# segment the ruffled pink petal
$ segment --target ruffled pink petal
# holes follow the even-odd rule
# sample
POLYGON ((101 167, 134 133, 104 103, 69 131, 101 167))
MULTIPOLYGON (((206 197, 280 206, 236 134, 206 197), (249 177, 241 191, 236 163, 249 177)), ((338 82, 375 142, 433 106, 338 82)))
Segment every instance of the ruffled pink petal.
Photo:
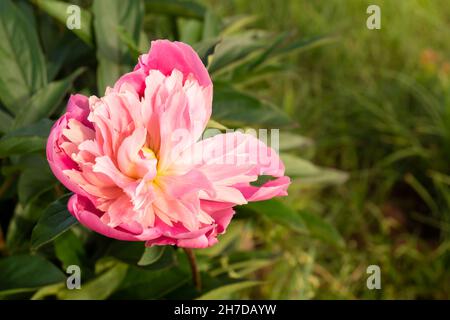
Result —
POLYGON ((177 232, 177 228, 172 228, 172 230, 164 232, 161 237, 154 239, 149 240, 146 242, 146 246, 163 245, 175 245, 180 247, 195 248, 204 248, 209 246, 217 241, 213 238, 208 237, 214 232, 214 226, 208 226, 197 231, 191 232, 177 232))
POLYGON ((149 53, 141 55, 138 63, 132 72, 126 74, 117 81, 114 87, 115 90, 119 90, 121 86, 125 83, 131 84, 139 95, 143 95, 145 88, 145 79, 151 70, 159 70, 163 75, 167 76, 171 74, 174 69, 178 70, 182 73, 185 81, 191 75, 198 81, 201 86, 206 87, 213 84, 206 69, 196 52, 188 45, 180 42, 173 42, 166 40, 157 40, 151 42, 151 47, 149 53))
POLYGON ((153 228, 144 230, 134 228, 134 230, 141 233, 132 233, 133 228, 129 226, 113 228, 102 222, 100 218, 103 213, 94 207, 94 205, 85 197, 75 194, 69 199, 68 206, 69 212, 82 224, 88 228, 96 232, 111 238, 128 241, 146 241, 157 238, 161 235, 158 229, 153 228))
POLYGON ((89 102, 87 97, 83 95, 79 94, 75 94, 70 96, 67 106, 67 108, 66 112, 70 114, 72 118, 77 120, 81 122, 86 126, 92 128, 92 125, 87 119, 89 112, 89 102))
POLYGON ((79 185, 71 181, 62 171, 67 170, 76 169, 78 166, 65 151, 63 148, 63 131, 68 128, 68 123, 72 120, 76 120, 86 125, 92 126, 86 118, 89 112, 88 101, 87 97, 80 95, 74 95, 70 97, 68 104, 68 111, 59 119, 55 123, 52 128, 49 136, 47 140, 46 150, 46 154, 50 168, 59 181, 67 188, 73 192, 85 195, 87 194, 79 187, 79 185))
POLYGON ((274 197, 287 195, 287 190, 291 182, 289 177, 286 176, 267 182, 261 186, 257 187, 249 184, 241 184, 235 185, 236 188, 240 190, 240 191, 248 201, 261 201, 270 199, 274 197))

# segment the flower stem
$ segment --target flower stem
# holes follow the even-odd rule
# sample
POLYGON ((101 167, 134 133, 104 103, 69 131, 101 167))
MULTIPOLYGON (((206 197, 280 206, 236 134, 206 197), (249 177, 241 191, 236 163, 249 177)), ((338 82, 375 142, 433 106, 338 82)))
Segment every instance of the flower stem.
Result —
POLYGON ((200 272, 199 272, 196 260, 195 255, 192 249, 188 248, 183 248, 183 249, 187 256, 191 269, 193 281, 194 285, 198 291, 201 291, 202 287, 200 272))

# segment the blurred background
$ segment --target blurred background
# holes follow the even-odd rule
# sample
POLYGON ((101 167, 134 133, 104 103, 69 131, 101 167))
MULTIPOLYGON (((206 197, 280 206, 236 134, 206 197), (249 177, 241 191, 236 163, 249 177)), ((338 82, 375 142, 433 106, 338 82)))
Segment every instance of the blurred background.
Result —
POLYGON ((450 295, 450 61, 449 41, 450 6, 444 2, 420 0, 398 1, 331 0, 323 1, 294 0, 290 1, 263 0, 195 1, 168 0, 126 1, 70 1, 81 7, 81 29, 70 30, 66 27, 68 2, 47 0, 25 1, 4 0, 0 5, 0 35, 7 40, 0 47, 0 102, 1 225, 0 234, 0 297, 46 299, 174 299, 178 298, 323 299, 448 299, 450 295), (280 153, 293 180, 286 198, 251 204, 240 207, 227 232, 214 247, 195 251, 203 282, 202 290, 195 290, 186 258, 181 250, 170 248, 144 250, 142 244, 124 243, 99 236, 75 224, 69 229, 43 236, 44 217, 52 212, 65 210, 66 192, 50 173, 44 155, 43 148, 50 125, 64 110, 69 93, 100 94, 122 74, 131 70, 139 54, 149 50, 149 41, 159 38, 183 41, 193 46, 207 66, 214 83, 213 128, 280 128, 280 153), (82 290, 66 290, 64 269, 72 263, 83 267, 82 290), (377 4, 381 10, 381 30, 369 30, 366 26, 367 6, 377 4), (379 265, 381 272, 381 290, 369 290, 366 284, 368 265, 379 265), (152 259, 142 264, 142 256, 152 259))

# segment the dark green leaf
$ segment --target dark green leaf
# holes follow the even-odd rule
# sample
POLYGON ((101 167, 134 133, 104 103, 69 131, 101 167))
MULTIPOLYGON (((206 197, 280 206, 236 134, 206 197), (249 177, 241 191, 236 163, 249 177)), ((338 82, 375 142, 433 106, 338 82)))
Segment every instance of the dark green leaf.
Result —
POLYGON ((251 63, 246 64, 244 68, 248 71, 255 68, 261 64, 267 59, 271 56, 271 55, 277 48, 281 46, 282 42, 286 40, 289 34, 288 32, 284 32, 275 37, 275 39, 269 44, 266 47, 251 63))
POLYGON ((76 218, 71 215, 67 208, 67 203, 71 195, 69 194, 62 197, 51 204, 49 206, 42 215, 32 233, 31 240, 32 248, 36 249, 45 244, 53 240, 61 234, 66 231, 77 222, 76 218))
POLYGON ((38 288, 47 285, 63 281, 65 280, 64 274, 52 264, 40 256, 34 255, 19 255, 15 256, 11 256, 6 258, 0 259, 0 291, 5 291, 15 289, 27 289, 38 288))
POLYGON ((37 197, 33 197, 27 204, 17 204, 7 230, 6 239, 6 244, 9 252, 13 254, 19 252, 29 251, 30 243, 30 239, 33 228, 42 214, 48 206, 54 199, 54 195, 51 190, 41 194, 37 197))
POLYGON ((37 38, 36 29, 23 13, 9 0, 2 0, 0 3, 0 40, 0 58, 2 69, 0 73, 0 98, 7 109, 13 113, 17 113, 28 98, 47 83, 47 77, 44 57, 37 38))
POLYGON ((62 80, 52 82, 38 91, 37 93, 32 96, 27 105, 23 107, 17 115, 14 122, 14 127, 16 128, 24 126, 51 115, 72 86, 72 82, 85 70, 81 68, 62 80))
POLYGON ((85 61, 86 58, 92 57, 93 50, 87 46, 82 43, 78 38, 74 38, 66 35, 65 37, 56 42, 49 53, 47 57, 48 61, 47 62, 48 78, 53 81, 58 74, 61 70, 63 68, 67 66, 77 65, 81 61, 85 61))
POLYGON ((233 36, 226 38, 216 46, 211 64, 208 67, 209 72, 213 74, 226 68, 228 69, 231 67, 241 63, 251 54, 256 52, 260 49, 262 49, 266 46, 267 36, 263 33, 252 31, 247 32, 237 36, 233 36))
POLYGON ((152 247, 146 247, 144 253, 138 262, 137 261, 138 266, 142 267, 149 270, 156 270, 165 268, 173 266, 177 263, 176 258, 175 252, 172 248, 165 246, 156 246, 152 247))
POLYGON ((15 130, 7 134, 0 139, 0 158, 13 155, 32 153, 44 150, 47 139, 53 122, 47 119, 42 120, 29 126, 15 130))
POLYGON ((191 281, 191 275, 189 271, 178 267, 156 270, 147 270, 143 268, 134 267, 130 266, 124 279, 121 285, 111 298, 130 299, 158 299, 164 297, 164 296, 191 281))
POLYGON ((276 47, 271 56, 280 56, 285 54, 289 54, 295 52, 306 50, 322 45, 332 43, 337 39, 329 36, 313 36, 315 37, 304 38, 286 42, 286 44, 282 46, 276 47))
POLYGON ((213 109, 213 118, 218 121, 222 122, 226 125, 229 124, 233 126, 254 125, 264 127, 273 127, 277 128, 290 126, 294 125, 290 117, 281 110, 269 103, 258 99, 252 96, 229 87, 217 85, 214 90, 213 109))
POLYGON ((106 253, 107 256, 111 256, 120 260, 121 261, 134 266, 138 266, 145 269, 154 270, 165 268, 176 265, 176 258, 174 250, 168 247, 158 247, 158 246, 146 248, 143 242, 122 242, 114 241, 109 247, 106 253))
POLYGON ((19 178, 18 185, 18 192, 19 200, 22 204, 26 204, 33 198, 38 196, 44 192, 54 187, 56 180, 50 169, 46 160, 42 157, 35 157, 36 162, 31 166, 24 169, 19 178))
POLYGON ((63 263, 63 267, 66 268, 70 265, 76 265, 81 266, 85 264, 86 258, 86 254, 82 242, 72 230, 69 230, 55 239, 54 243, 55 253, 58 259, 63 263))
POLYGON ((219 41, 219 39, 217 38, 212 38, 214 39, 210 39, 204 40, 193 45, 194 50, 196 51, 205 66, 208 66, 208 59, 211 54, 213 54, 215 47, 219 41))
POLYGON ((145 247, 143 243, 141 242, 116 241, 113 241, 108 247, 105 255, 113 257, 119 259, 119 260, 129 264, 136 265, 136 264, 144 253, 145 247))

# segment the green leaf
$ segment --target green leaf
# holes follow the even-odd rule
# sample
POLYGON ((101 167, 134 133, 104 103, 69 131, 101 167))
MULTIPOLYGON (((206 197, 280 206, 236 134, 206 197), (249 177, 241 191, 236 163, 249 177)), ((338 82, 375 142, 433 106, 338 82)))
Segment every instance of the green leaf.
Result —
POLYGON ((212 61, 208 68, 209 72, 213 74, 226 68, 228 69, 233 66, 236 66, 244 62, 246 58, 248 58, 250 54, 258 52, 259 49, 263 49, 266 45, 267 37, 264 33, 253 31, 249 31, 239 35, 226 38, 216 46, 212 61))
POLYGON ((32 153, 44 150, 49 133, 53 122, 47 119, 43 119, 38 122, 29 126, 17 129, 3 136, 0 140, 0 158, 14 155, 32 153))
POLYGON ((300 211, 299 213, 308 230, 311 235, 338 247, 344 247, 345 243, 343 239, 339 233, 330 223, 326 222, 323 218, 316 214, 314 214, 304 211, 300 211))
POLYGON ((256 15, 239 15, 241 16, 236 16, 230 19, 226 19, 228 20, 228 22, 225 28, 222 32, 222 36, 227 36, 232 35, 236 33, 242 32, 243 29, 248 26, 252 24, 260 18, 256 15))
POLYGON ((320 168, 315 165, 311 162, 291 154, 282 153, 280 156, 284 163, 286 168, 285 174, 291 177, 301 177, 314 176, 320 174, 320 168))
POLYGON ((244 67, 247 71, 255 68, 263 63, 269 58, 274 51, 282 45, 282 42, 286 40, 289 34, 287 31, 276 36, 272 42, 268 44, 262 52, 252 61, 246 64, 244 67))
POLYGON ((19 111, 14 122, 14 127, 16 128, 24 126, 34 122, 42 118, 50 116, 55 110, 60 103, 71 88, 73 82, 84 70, 83 68, 79 68, 69 76, 61 80, 52 82, 38 91, 37 93, 32 96, 26 106, 19 111))
POLYGON ((281 151, 284 151, 309 147, 314 145, 314 142, 309 138, 297 134, 289 133, 291 132, 286 132, 282 131, 284 132, 279 132, 279 139, 280 143, 279 147, 281 151))
MULTIPOLYGON (((259 50, 254 50, 251 54, 247 54, 245 58, 232 63, 232 65, 225 67, 225 71, 232 71, 232 73, 225 73, 226 80, 236 83, 249 85, 251 83, 263 80, 270 81, 279 74, 289 75, 296 66, 291 66, 286 62, 285 55, 292 54, 323 44, 328 43, 331 38, 323 37, 316 37, 305 39, 296 39, 292 37, 292 32, 283 32, 283 33, 262 37, 261 41, 262 43, 259 50)), ((224 70, 220 70, 219 73, 224 73, 224 70)))
POLYGON ((50 169, 46 160, 42 157, 36 157, 35 159, 36 161, 31 166, 24 169, 21 174, 19 178, 18 185, 18 192, 19 200, 22 204, 26 204, 34 198, 47 191, 54 187, 56 180, 50 169))
POLYGON ((290 117, 281 110, 269 103, 258 99, 255 97, 226 86, 216 85, 214 92, 213 107, 213 118, 218 121, 223 122, 225 125, 238 126, 252 125, 264 127, 273 127, 277 128, 290 126, 294 125, 290 117))
MULTIPOLYGON (((50 50, 47 56, 47 65, 48 75, 49 81, 53 81, 63 67, 75 65, 79 64, 79 62, 88 57, 92 56, 91 52, 93 51, 92 49, 82 43, 78 38, 74 38, 66 35, 64 38, 58 40, 50 50)), ((79 68, 78 70, 83 68, 79 68)))
POLYGON ((200 41, 202 37, 202 32, 203 24, 200 20, 190 19, 178 18, 177 21, 177 29, 179 33, 179 41, 192 45, 200 41))
POLYGON ((331 43, 336 41, 336 38, 329 36, 318 35, 320 36, 316 36, 305 38, 294 40, 290 40, 286 42, 283 46, 276 47, 271 56, 279 57, 286 54, 290 54, 295 53, 301 51, 307 50, 323 45, 331 43))
POLYGON ((212 119, 210 119, 207 124, 207 128, 222 130, 227 130, 227 127, 220 123, 212 119))
POLYGON ((178 17, 193 18, 201 20, 204 16, 205 12, 205 7, 195 2, 191 1, 169 0, 149 0, 145 1, 146 9, 149 12, 153 14, 165 14, 178 17))
POLYGON ((134 60, 137 60, 138 58, 142 53, 139 47, 139 44, 135 42, 131 35, 124 27, 120 26, 119 26, 118 30, 118 34, 121 41, 125 44, 126 44, 131 55, 134 60))
POLYGON ((158 261, 162 256, 164 252, 165 247, 161 246, 156 246, 152 247, 146 247, 143 254, 138 262, 138 266, 143 266, 150 265, 158 261))
POLYGON ((281 153, 281 157, 285 165, 286 169, 285 174, 293 178, 299 178, 302 184, 320 185, 337 184, 341 184, 345 182, 348 178, 348 174, 342 171, 330 168, 325 168, 319 167, 307 160, 303 159, 291 154, 281 153))
POLYGON ((217 38, 212 38, 214 39, 209 39, 203 40, 192 45, 193 48, 197 53, 205 66, 208 66, 208 60, 211 54, 213 54, 216 46, 219 42, 220 40, 217 38))
POLYGON ((65 282, 63 283, 58 283, 42 287, 37 291, 36 291, 30 299, 31 300, 43 300, 47 298, 48 297, 56 297, 57 293, 62 290, 66 287, 66 283, 65 282))
POLYGON ((137 264, 139 266, 149 270, 155 270, 167 268, 175 265, 177 261, 175 253, 173 249, 169 247, 165 246, 156 246, 152 247, 146 247, 144 252, 137 264))
POLYGON ((82 242, 72 230, 67 231, 54 240, 55 253, 58 259, 62 262, 65 269, 70 265, 76 265, 81 266, 85 264, 86 254, 82 242))
POLYGON ((8 110, 15 114, 20 110, 23 103, 33 94, 47 83, 47 77, 44 57, 36 33, 36 29, 21 11, 9 0, 2 0, 0 3, 0 40, 0 58, 2 69, 0 73, 0 99, 8 110))
POLYGON ((7 247, 9 252, 14 254, 20 252, 29 251, 31 234, 34 227, 42 214, 48 206, 54 199, 54 195, 52 191, 48 191, 36 197, 32 198, 28 203, 24 204, 19 203, 17 204, 7 229, 6 240, 7 247))
POLYGON ((94 279, 85 284, 83 284, 79 290, 70 290, 66 289, 59 291, 57 295, 59 299, 70 300, 102 300, 108 298, 119 287, 127 272, 128 266, 122 263, 118 263, 94 279))
POLYGON ((141 31, 141 25, 144 11, 142 2, 139 0, 132 0, 128 1, 116 0, 105 1, 95 0, 93 6, 95 35, 97 44, 97 57, 98 61, 97 80, 98 92, 102 95, 107 86, 112 86, 119 78, 123 74, 130 71, 134 63, 127 46, 121 39, 119 30, 122 28, 128 32, 133 42, 138 44, 141 31))
POLYGON ((214 38, 218 37, 220 33, 221 29, 221 22, 219 17, 211 10, 207 10, 205 14, 204 20, 203 31, 203 40, 214 38))
POLYGON ((335 169, 331 168, 320 168, 320 172, 316 175, 306 176, 299 179, 299 183, 300 182, 305 185, 327 186, 328 185, 339 185, 345 183, 348 179, 349 176, 348 173, 335 169))
POLYGON ((306 228, 304 222, 299 213, 285 204, 279 200, 276 199, 266 200, 267 201, 253 202, 249 203, 244 207, 254 211, 258 213, 269 220, 287 227, 295 231, 302 233, 307 233, 308 230, 306 228))
POLYGON ((235 293, 261 284, 261 281, 244 281, 235 283, 223 286, 212 290, 208 292, 197 298, 199 300, 219 300, 228 299, 235 293))
POLYGON ((9 131, 11 126, 12 126, 13 121, 13 117, 8 113, 5 111, 0 109, 0 133, 4 133, 9 131))
POLYGON ((78 221, 69 212, 67 208, 67 203, 71 195, 67 194, 49 205, 39 220, 32 233, 31 240, 32 249, 35 250, 41 246, 53 240, 74 225, 78 221))
MULTIPOLYGON (((33 3, 48 14, 57 20, 65 26, 66 26, 68 17, 69 17, 68 8, 71 4, 66 2, 53 0, 32 0, 33 3)), ((75 34, 82 40, 87 44, 91 46, 93 45, 93 39, 91 31, 91 27, 92 15, 90 11, 80 8, 80 28, 75 28, 71 30, 75 34)))
POLYGON ((65 280, 65 276, 61 271, 48 261, 41 257, 36 255, 16 255, 0 259, 0 291, 6 291, 14 289, 33 289, 55 283, 60 282, 65 280))
POLYGON ((114 299, 159 299, 171 292, 183 286, 191 281, 191 275, 189 271, 178 267, 169 268, 158 270, 148 270, 141 268, 130 266, 127 273, 121 285, 111 298, 114 299))
POLYGON ((168 247, 160 247, 158 246, 146 248, 142 242, 122 242, 114 241, 108 248, 105 256, 111 256, 121 261, 131 265, 151 270, 161 269, 173 266, 176 264, 176 257, 173 249, 168 247))
POLYGON ((142 242, 114 241, 109 245, 105 254, 106 256, 110 256, 118 259, 123 262, 134 265, 137 263, 144 253, 145 247, 142 242))

